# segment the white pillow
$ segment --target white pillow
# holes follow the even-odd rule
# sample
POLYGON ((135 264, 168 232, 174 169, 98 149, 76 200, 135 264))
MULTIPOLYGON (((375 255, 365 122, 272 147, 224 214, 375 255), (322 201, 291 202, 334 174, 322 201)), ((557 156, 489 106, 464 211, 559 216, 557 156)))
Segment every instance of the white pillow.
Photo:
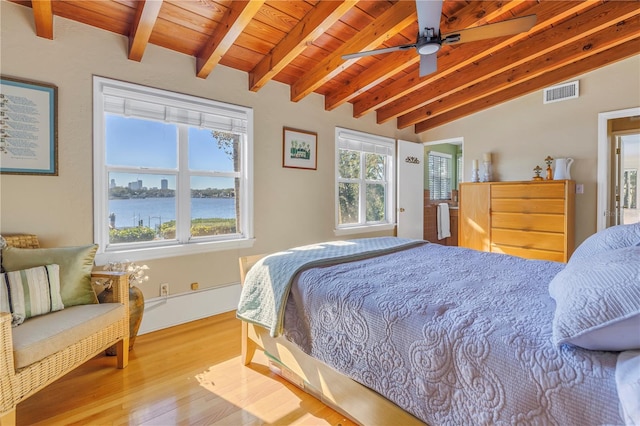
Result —
POLYGON ((619 225, 607 228, 594 234, 589 237, 579 245, 570 258, 569 263, 587 258, 608 251, 640 244, 640 223, 634 223, 636 224, 619 225))
POLYGON ((12 313, 12 325, 17 326, 28 318, 60 310, 64 308, 60 293, 59 265, 53 264, 16 271, 1 273, 0 278, 0 311, 12 313))
POLYGON ((568 343, 588 349, 599 350, 618 351, 640 349, 640 246, 633 246, 615 250, 611 250, 571 262, 555 276, 549 285, 549 292, 556 302, 553 324, 553 340, 558 345, 568 343))

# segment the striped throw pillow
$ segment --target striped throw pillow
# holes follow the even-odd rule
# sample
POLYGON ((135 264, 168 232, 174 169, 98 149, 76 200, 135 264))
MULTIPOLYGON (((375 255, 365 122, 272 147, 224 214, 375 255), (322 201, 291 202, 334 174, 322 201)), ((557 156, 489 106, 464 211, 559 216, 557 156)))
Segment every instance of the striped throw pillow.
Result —
POLYGON ((0 283, 0 311, 12 313, 12 325, 16 326, 22 323, 25 319, 63 309, 64 307, 60 294, 59 266, 55 264, 2 273, 0 283))

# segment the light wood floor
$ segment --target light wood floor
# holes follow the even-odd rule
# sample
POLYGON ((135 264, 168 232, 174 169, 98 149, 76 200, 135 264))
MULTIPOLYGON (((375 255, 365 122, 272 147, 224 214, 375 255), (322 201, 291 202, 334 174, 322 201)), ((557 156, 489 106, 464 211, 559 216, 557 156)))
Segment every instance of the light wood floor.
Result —
POLYGON ((179 425, 259 425, 266 424, 289 425, 355 425, 347 419, 270 371, 265 357, 261 352, 248 367, 242 366, 240 360, 240 323, 231 312, 137 337, 127 369, 117 371, 114 357, 98 356, 17 406, 17 425, 179 425))

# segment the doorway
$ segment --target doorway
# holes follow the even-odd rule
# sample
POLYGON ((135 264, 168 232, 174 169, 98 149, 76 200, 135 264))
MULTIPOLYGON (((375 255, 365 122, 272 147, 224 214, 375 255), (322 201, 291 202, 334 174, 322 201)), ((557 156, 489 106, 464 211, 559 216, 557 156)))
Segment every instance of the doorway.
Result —
POLYGON ((640 221, 638 210, 638 202, 637 186, 638 180, 637 175, 640 168, 640 106, 623 110, 607 112, 598 114, 598 138, 597 213, 597 230, 599 231, 611 226, 624 223, 634 223, 640 221))
POLYGON ((424 143, 424 157, 425 161, 424 180, 424 239, 439 244, 451 246, 458 246, 458 185, 463 179, 463 138, 455 138, 424 143))
POLYGON ((614 219, 616 225, 621 224, 628 224, 640 222, 640 209, 638 203, 638 171, 640 168, 640 132, 635 133, 623 134, 616 134, 615 165, 614 177, 616 182, 615 190, 614 203, 615 212, 614 219))

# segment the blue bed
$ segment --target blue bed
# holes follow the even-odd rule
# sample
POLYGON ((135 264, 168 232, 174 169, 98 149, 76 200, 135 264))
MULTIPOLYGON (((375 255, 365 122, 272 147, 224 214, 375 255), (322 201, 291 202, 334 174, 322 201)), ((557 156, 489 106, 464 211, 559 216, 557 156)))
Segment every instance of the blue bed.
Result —
MULTIPOLYGON (((627 361, 640 359, 635 341, 625 344, 625 338, 612 340, 623 344, 614 351, 587 349, 573 344, 571 338, 585 342, 585 335, 600 339, 594 330, 609 337, 621 322, 636 328, 640 321, 640 234, 639 225, 623 230, 628 239, 612 238, 612 231, 585 242, 568 265, 427 243, 403 244, 388 252, 362 253, 357 260, 337 257, 311 268, 295 267, 286 287, 281 324, 261 324, 297 347, 304 353, 379 394, 421 421, 433 425, 456 424, 621 424, 633 422, 633 397, 640 383, 640 374, 635 382, 628 373, 615 379, 619 355, 624 354, 627 361), (608 288, 624 287, 627 303, 612 321, 607 315, 592 314, 575 322, 574 299, 587 286, 585 279, 608 288), (592 270, 598 259, 605 259, 606 266, 592 270)), ((250 290, 262 281, 259 263, 248 273, 238 314, 242 320, 260 324, 243 307, 250 290)), ((266 257, 271 273, 283 270, 266 257)), ((597 300, 609 297, 595 292, 597 300)), ((296 248, 287 254, 295 257, 296 248)), ((308 256, 310 246, 302 249, 308 256)))

